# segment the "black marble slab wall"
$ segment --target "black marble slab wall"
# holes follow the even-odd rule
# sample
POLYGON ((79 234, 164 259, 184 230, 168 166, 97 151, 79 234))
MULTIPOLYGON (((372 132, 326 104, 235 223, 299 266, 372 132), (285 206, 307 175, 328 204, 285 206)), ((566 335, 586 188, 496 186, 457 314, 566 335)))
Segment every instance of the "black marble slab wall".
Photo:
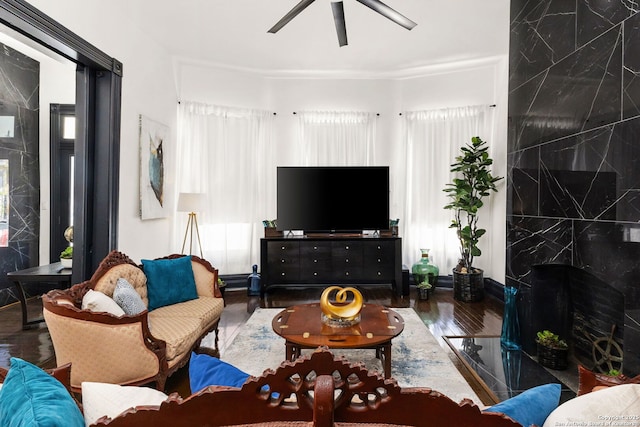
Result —
POLYGON ((623 293, 624 300, 624 371, 634 375, 640 373, 640 166, 640 22, 640 3, 617 0, 605 2, 593 0, 511 0, 507 222, 506 284, 520 288, 520 305, 524 306, 530 297, 531 267, 537 264, 564 264, 583 269, 623 293))
POLYGON ((5 45, 0 44, 0 116, 13 116, 15 126, 13 136, 0 136, 0 159, 9 159, 9 192, 8 247, 0 247, 0 307, 16 300, 12 284, 6 278, 7 272, 38 265, 39 258, 40 191, 39 142, 39 97, 40 63, 5 45))

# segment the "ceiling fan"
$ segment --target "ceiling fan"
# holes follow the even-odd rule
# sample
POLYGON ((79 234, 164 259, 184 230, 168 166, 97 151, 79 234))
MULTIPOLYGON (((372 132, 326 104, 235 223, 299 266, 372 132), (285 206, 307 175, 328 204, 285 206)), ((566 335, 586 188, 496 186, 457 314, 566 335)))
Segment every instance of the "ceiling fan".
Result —
MULTIPOLYGON (((385 4, 379 0, 356 0, 359 2, 407 29, 410 30, 417 25, 416 23, 406 17, 385 4)), ((331 4, 339 45, 343 46, 347 45, 347 37, 343 1, 332 1, 331 4)), ((272 27, 268 32, 274 34, 277 32, 316 0, 302 0, 295 6, 272 27)))

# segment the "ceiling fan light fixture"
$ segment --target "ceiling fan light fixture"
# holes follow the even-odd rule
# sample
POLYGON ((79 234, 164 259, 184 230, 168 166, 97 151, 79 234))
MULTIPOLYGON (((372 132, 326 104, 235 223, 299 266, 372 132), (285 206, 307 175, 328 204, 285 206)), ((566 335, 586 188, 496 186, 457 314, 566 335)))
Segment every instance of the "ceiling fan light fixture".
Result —
POLYGON ((302 0, 295 6, 284 16, 271 28, 267 32, 275 34, 277 32, 294 18, 315 1, 316 0, 302 0))
MULTIPOLYGON (((401 26, 409 30, 415 27, 416 23, 379 0, 357 0, 357 1, 401 26)), ((347 37, 343 1, 332 1, 331 4, 333 16, 340 47, 347 45, 347 37)), ((267 31, 270 33, 276 33, 316 0, 302 0, 295 6, 272 27, 267 31)))
POLYGON ((332 2, 331 5, 338 39, 340 47, 344 46, 348 44, 347 38, 346 27, 344 12, 344 6, 342 1, 337 2, 332 2))
POLYGON ((389 19, 399 25, 409 30, 410 30, 418 24, 411 20, 390 7, 379 0, 357 0, 357 1, 389 19))

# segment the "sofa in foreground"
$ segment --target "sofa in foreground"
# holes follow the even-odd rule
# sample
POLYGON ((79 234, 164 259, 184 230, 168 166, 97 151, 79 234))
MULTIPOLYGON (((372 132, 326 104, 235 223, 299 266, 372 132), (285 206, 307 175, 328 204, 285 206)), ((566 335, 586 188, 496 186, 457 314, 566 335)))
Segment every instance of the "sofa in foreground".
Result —
POLYGON ((217 347, 217 328, 224 304, 217 282, 218 272, 208 261, 195 256, 174 255, 154 260, 142 260, 141 267, 120 251, 112 251, 101 263, 91 279, 65 290, 53 290, 43 296, 43 313, 54 347, 57 365, 72 364, 71 386, 74 391, 80 391, 82 382, 88 381, 130 385, 139 385, 153 382, 159 390, 163 390, 168 376, 187 363, 193 349, 198 347, 203 337, 212 331, 216 333, 216 351, 217 347))
MULTIPOLYGON (((74 399, 69 387, 70 365, 57 368, 51 375, 36 366, 17 358, 12 358, 10 370, 0 369, 0 425, 13 427, 30 426, 64 427, 117 426, 187 427, 237 425, 276 426, 403 426, 545 426, 637 426, 640 419, 640 378, 626 379, 622 382, 603 380, 589 372, 581 372, 581 388, 578 396, 557 407, 560 389, 554 383, 536 387, 483 411, 468 400, 456 403, 436 391, 426 388, 400 388, 394 379, 385 379, 377 373, 367 371, 361 363, 352 364, 342 357, 337 359, 326 349, 319 349, 310 356, 306 355, 293 362, 284 362, 275 370, 267 370, 259 377, 247 377, 240 388, 220 385, 211 385, 184 399, 175 394, 169 396, 153 388, 88 382, 82 384, 82 406, 74 399)), ((213 365, 228 372, 222 361, 216 360, 213 365)))

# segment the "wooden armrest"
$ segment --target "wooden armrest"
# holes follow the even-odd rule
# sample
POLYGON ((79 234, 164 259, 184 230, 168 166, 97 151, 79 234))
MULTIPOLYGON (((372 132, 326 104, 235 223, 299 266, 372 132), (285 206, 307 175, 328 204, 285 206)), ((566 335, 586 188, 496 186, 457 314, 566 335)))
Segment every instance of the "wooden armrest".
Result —
MULTIPOLYGON (((61 366, 55 368, 43 370, 51 375, 64 385, 67 390, 71 393, 70 379, 71 377, 71 365, 72 364, 68 363, 61 366)), ((0 384, 4 383, 8 374, 9 369, 0 366, 0 384)))

